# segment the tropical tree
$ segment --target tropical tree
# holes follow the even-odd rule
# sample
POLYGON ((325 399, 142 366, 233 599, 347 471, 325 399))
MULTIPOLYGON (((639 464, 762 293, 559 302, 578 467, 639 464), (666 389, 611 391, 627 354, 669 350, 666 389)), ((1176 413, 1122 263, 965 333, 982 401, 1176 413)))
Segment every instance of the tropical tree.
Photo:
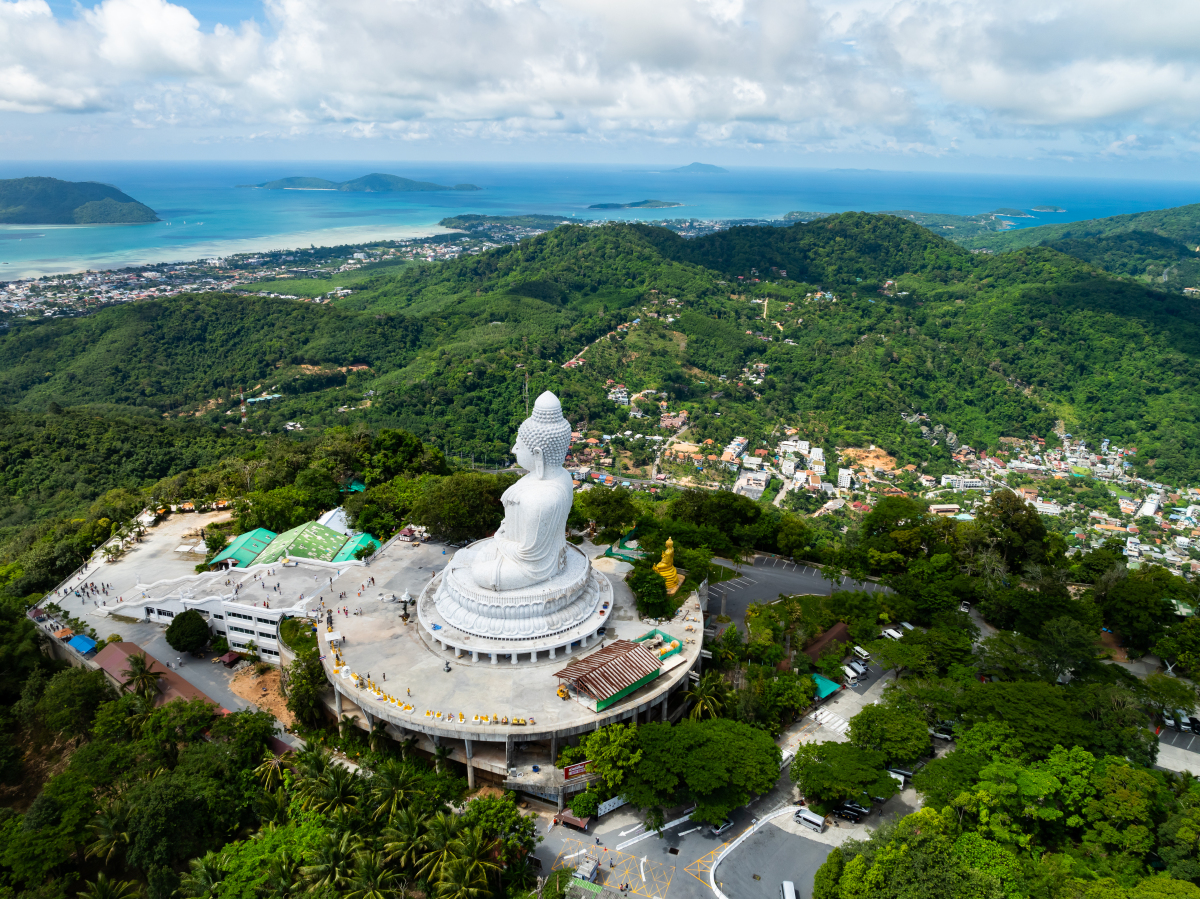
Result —
POLYGON ((438 774, 442 773, 445 762, 449 757, 451 753, 450 747, 440 744, 434 747, 433 758, 435 770, 438 774))
POLYGON ((267 869, 267 877, 265 887, 269 894, 276 897, 287 897, 301 892, 304 885, 302 874, 302 865, 296 855, 285 849, 271 857, 267 869))
POLYGON ((144 653, 138 653, 128 657, 128 668, 122 671, 122 675, 127 679, 121 683, 123 688, 130 689, 136 694, 144 697, 156 693, 159 679, 163 676, 163 672, 153 670, 153 664, 144 653))
POLYGON ((407 763, 396 759, 388 759, 378 766, 369 782, 371 802, 374 806, 373 819, 390 820, 404 804, 407 799, 420 790, 420 778, 416 771, 407 763))
POLYGON ((707 717, 712 718, 719 717, 725 709, 730 693, 729 684, 716 671, 709 671, 702 676, 696 686, 685 694, 694 704, 689 714, 690 719, 697 720, 707 717))
POLYGON ((352 875, 354 864, 354 857, 361 847, 361 840, 352 833, 344 832, 339 835, 326 833, 312 856, 312 864, 302 867, 301 873, 310 890, 315 892, 326 890, 338 892, 345 888, 352 875))
POLYGON ((454 855, 456 859, 465 862, 473 873, 482 877, 485 882, 493 875, 499 873, 499 867, 494 860, 496 845, 496 841, 486 836, 484 830, 480 825, 475 827, 463 827, 454 843, 454 855))
POLYGON ((450 858, 446 863, 437 882, 436 892, 438 899, 480 899, 488 894, 486 880, 482 873, 474 869, 465 859, 450 858))
POLYGON ((397 863, 406 868, 415 868, 425 852, 426 819, 410 806, 400 809, 390 817, 390 824, 383 832, 382 837, 388 861, 397 863))
POLYGON ((277 757, 269 748, 265 748, 262 761, 259 766, 255 768, 255 775, 259 777, 264 789, 268 792, 273 792, 283 786, 285 770, 290 767, 294 759, 294 753, 288 751, 277 757))
POLYGON ((198 899, 202 897, 212 897, 217 895, 228 873, 228 862, 224 855, 211 851, 201 858, 192 859, 189 863, 189 870, 181 876, 179 891, 182 896, 198 899))
POLYGON ((343 810, 352 811, 357 808, 359 801, 360 779, 355 772, 339 765, 333 765, 323 775, 312 783, 311 788, 304 793, 303 808, 325 815, 332 815, 343 810))
POLYGON ((381 745, 389 738, 387 732, 387 722, 381 719, 376 719, 371 728, 368 739, 369 746, 372 752, 378 752, 381 745))
POLYGON ((409 736, 398 742, 402 758, 407 761, 415 750, 418 742, 415 737, 409 736))
POLYGON ((285 789, 281 787, 272 792, 263 792, 254 801, 254 811, 260 820, 269 824, 283 824, 287 822, 290 803, 290 799, 285 789))
POLYGON ((354 866, 341 894, 342 899, 391 899, 403 891, 403 884, 398 874, 387 867, 383 853, 362 851, 355 856, 354 866))
POLYGON ((96 819, 90 826, 94 838, 87 848, 85 856, 98 858, 106 865, 110 864, 125 851, 130 842, 129 829, 130 809, 124 802, 114 802, 98 813, 96 819))
POLYGON ((95 881, 87 882, 85 888, 78 893, 79 899, 135 899, 140 896, 140 890, 135 882, 110 880, 104 873, 99 873, 95 881))
POLYGON ((451 860, 456 857, 457 845, 456 840, 462 826, 460 817, 449 813, 441 812, 429 820, 424 841, 424 850, 421 856, 418 872, 420 878, 434 882, 440 880, 442 871, 451 860))

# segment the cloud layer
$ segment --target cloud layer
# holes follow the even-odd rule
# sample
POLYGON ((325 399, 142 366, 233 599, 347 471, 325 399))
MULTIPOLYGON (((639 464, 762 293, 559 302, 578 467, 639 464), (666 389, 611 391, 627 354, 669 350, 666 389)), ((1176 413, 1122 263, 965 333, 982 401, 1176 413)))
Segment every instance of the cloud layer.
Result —
POLYGON ((159 0, 108 0, 59 18, 43 0, 0 0, 0 119, 10 131, 28 122, 69 114, 102 128, 179 129, 247 140, 329 137, 427 142, 514 142, 620 146, 641 143, 946 154, 958 151, 1074 155, 1194 154, 1200 140, 1200 4, 1189 2, 929 0, 603 0, 265 0, 255 19, 204 29, 187 7, 159 0))

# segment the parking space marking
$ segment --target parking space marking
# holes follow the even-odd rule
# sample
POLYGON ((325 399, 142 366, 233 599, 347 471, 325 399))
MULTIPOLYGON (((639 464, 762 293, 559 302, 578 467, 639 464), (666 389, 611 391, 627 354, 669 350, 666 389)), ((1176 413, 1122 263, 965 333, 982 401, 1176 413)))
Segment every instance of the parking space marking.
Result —
POLYGON ((716 859, 729 843, 722 843, 720 846, 686 866, 684 870, 702 883, 707 887, 709 883, 709 874, 716 859))
POLYGON ((643 864, 642 858, 575 839, 566 839, 551 869, 574 868, 589 850, 599 859, 596 883, 617 891, 625 882, 631 886, 629 892, 647 899, 665 899, 676 867, 648 860, 643 864))

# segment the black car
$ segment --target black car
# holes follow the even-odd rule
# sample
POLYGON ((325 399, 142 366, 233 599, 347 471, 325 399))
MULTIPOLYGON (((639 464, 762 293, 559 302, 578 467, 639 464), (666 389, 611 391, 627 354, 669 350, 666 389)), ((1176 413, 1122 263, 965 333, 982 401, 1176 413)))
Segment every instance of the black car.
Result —
POLYGON ((865 817, 870 814, 870 809, 853 800, 847 800, 839 804, 839 807, 854 811, 865 817))
POLYGON ((835 817, 855 823, 860 823, 865 815, 853 809, 842 806, 838 806, 830 813, 835 817))

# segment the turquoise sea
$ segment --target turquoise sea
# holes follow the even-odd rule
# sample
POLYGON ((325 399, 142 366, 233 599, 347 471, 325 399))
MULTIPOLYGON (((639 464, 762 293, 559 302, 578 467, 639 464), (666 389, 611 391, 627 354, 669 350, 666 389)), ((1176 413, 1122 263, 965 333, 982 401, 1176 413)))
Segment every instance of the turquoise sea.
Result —
POLYGON ((649 166, 602 166, 399 163, 212 163, 0 162, 0 178, 36 175, 111 183, 157 211, 162 223, 126 226, 0 226, 0 279, 156 262, 185 261, 230 253, 436 234, 438 220, 459 213, 541 213, 592 218, 646 220, 666 217, 712 219, 778 218, 790 211, 909 210, 962 214, 1054 204, 1067 210, 1016 220, 1020 226, 1086 219, 1200 202, 1200 182, 1052 178, 846 170, 732 168, 724 175, 677 175, 649 166), (235 187, 295 175, 311 175, 341 181, 375 171, 444 184, 473 183, 484 189, 477 192, 365 194, 318 191, 263 191, 235 187), (666 210, 588 210, 592 203, 673 200, 685 206, 666 210))

